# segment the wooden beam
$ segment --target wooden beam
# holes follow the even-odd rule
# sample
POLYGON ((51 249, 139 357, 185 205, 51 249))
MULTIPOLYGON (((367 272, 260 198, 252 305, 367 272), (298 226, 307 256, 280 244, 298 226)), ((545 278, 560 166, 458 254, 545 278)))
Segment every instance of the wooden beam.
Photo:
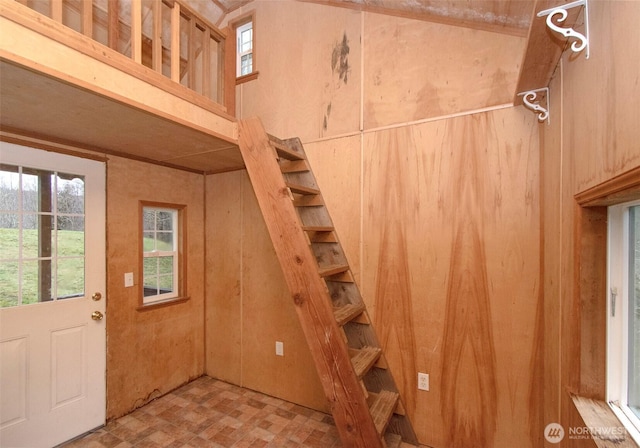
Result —
MULTIPOLYGON (((548 29, 545 17, 537 17, 537 13, 569 1, 567 0, 536 0, 528 36, 526 51, 523 57, 514 100, 514 104, 522 104, 522 97, 516 94, 522 92, 547 87, 557 66, 566 45, 566 39, 560 39, 548 29)), ((564 26, 574 26, 578 17, 575 11, 568 16, 564 26)))
MULTIPOLYGON (((320 4, 328 6, 339 7, 373 13, 393 16, 447 25, 456 26, 522 37, 527 36, 527 28, 519 26, 496 23, 480 20, 474 20, 467 18, 454 16, 432 12, 428 8, 392 7, 384 6, 353 0, 297 0, 304 2, 320 4)), ((529 3, 533 0, 523 0, 523 2, 529 3)), ((484 14, 477 13, 478 16, 483 16, 484 14)))

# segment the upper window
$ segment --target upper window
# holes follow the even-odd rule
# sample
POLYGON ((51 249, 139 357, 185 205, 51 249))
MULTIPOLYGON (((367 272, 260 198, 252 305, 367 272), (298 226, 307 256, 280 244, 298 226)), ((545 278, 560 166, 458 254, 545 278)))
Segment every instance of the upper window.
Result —
POLYGON ((237 77, 248 75, 253 73, 253 21, 250 21, 241 25, 236 28, 237 50, 237 77))
POLYGON ((636 441, 640 441, 640 201, 636 201, 609 207, 608 284, 609 297, 608 304, 607 397, 613 408, 636 441))
POLYGON ((181 294, 183 279, 181 275, 181 268, 184 263, 181 256, 181 239, 182 233, 181 214, 183 210, 179 207, 166 205, 142 205, 142 265, 143 279, 142 295, 143 305, 179 298, 181 294))

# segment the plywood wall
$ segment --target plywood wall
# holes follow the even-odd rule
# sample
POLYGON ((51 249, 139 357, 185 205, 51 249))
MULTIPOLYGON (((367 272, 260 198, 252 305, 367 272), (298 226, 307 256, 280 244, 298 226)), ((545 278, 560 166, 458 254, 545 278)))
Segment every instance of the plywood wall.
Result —
MULTIPOLYGON (((551 126, 543 128, 542 146, 544 178, 543 182, 545 319, 545 423, 562 422, 566 427, 582 424, 566 391, 605 399, 605 387, 602 369, 605 361, 603 317, 607 310, 597 304, 581 303, 577 296, 576 243, 579 209, 573 196, 640 165, 640 86, 637 81, 640 70, 640 43, 633 25, 640 20, 640 5, 636 2, 590 2, 591 59, 566 53, 551 85, 551 126), (584 357, 581 346, 590 353, 584 357)), ((593 446, 573 439, 566 446, 593 446)))
POLYGON ((539 172, 536 129, 532 118, 519 108, 499 111, 365 134, 363 162, 363 294, 371 313, 421 442, 434 447, 490 446, 494 447, 537 446, 540 437, 539 416, 542 402, 538 392, 542 333, 539 275, 539 172), (430 373, 431 392, 416 390, 416 372, 430 373))
POLYGON ((317 374, 269 236, 246 172, 242 171, 206 177, 207 201, 206 212, 207 220, 206 237, 207 259, 206 345, 206 373, 229 382, 316 409, 328 410, 317 374), (284 342, 284 357, 275 355, 275 341, 284 342))
POLYGON ((261 116, 268 132, 284 137, 296 135, 306 141, 335 136, 396 124, 470 111, 512 102, 525 42, 524 38, 351 10, 288 0, 275 2, 263 1, 252 2, 249 7, 256 12, 256 67, 259 72, 259 79, 238 86, 238 117, 261 116))
POLYGON ((364 107, 364 129, 443 116, 511 102, 519 69, 525 39, 500 34, 376 14, 364 14, 364 49, 363 103, 364 107))
POLYGON ((110 157, 107 164, 107 336, 107 419, 115 418, 128 412, 204 373, 204 223, 204 176, 115 157, 110 157), (189 300, 183 303, 143 311, 139 311, 139 235, 139 200, 186 205, 187 246, 187 293, 189 300), (123 275, 133 271, 136 287, 124 288, 123 275))

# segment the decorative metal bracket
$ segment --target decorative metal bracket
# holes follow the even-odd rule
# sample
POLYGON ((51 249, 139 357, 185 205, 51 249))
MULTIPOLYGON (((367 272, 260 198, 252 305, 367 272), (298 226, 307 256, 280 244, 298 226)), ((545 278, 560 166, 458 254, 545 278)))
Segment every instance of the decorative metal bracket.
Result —
POLYGON ((537 89, 518 93, 518 96, 523 96, 523 102, 526 107, 531 110, 538 113, 538 119, 540 122, 547 121, 547 124, 550 124, 549 110, 550 108, 549 87, 537 89), (546 108, 541 106, 539 102, 534 102, 538 96, 540 92, 544 92, 544 99, 546 102, 546 108))
POLYGON ((576 53, 585 50, 586 59, 589 59, 589 29, 588 6, 588 0, 577 0, 572 2, 539 12, 536 16, 541 17, 547 16, 546 21, 548 27, 552 30, 568 38, 572 38, 576 39, 571 46, 572 51, 576 53), (568 15, 567 10, 579 6, 584 6, 584 21, 585 33, 584 35, 576 31, 572 28, 564 28, 559 26, 553 22, 553 17, 559 15, 557 22, 564 22, 568 15))

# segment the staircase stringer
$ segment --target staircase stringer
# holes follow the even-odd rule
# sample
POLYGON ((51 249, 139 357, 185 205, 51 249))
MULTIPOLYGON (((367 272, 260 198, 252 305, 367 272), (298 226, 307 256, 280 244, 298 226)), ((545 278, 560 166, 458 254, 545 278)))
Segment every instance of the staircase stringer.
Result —
POLYGON ((378 433, 359 381, 354 371, 341 331, 336 322, 325 282, 318 273, 318 265, 308 246, 308 242, 277 161, 277 156, 259 119, 255 118, 239 122, 239 145, 246 167, 287 283, 326 397, 329 401, 333 417, 344 447, 383 448, 384 444, 378 433))

